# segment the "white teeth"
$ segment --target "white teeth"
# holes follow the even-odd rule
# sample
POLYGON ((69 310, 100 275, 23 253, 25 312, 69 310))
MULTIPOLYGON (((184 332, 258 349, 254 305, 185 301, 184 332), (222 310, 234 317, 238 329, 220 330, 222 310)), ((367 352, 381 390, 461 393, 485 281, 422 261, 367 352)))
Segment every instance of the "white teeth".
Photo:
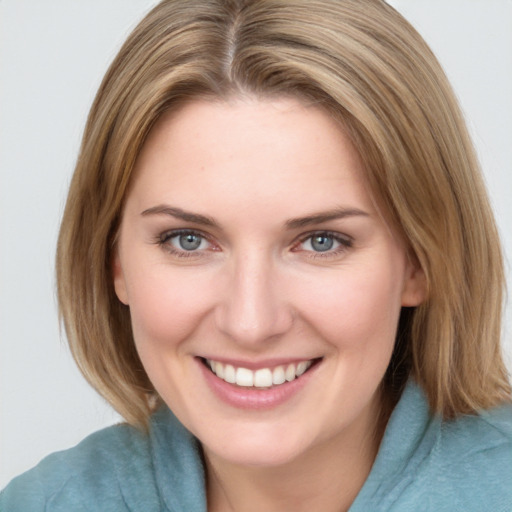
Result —
POLYGON ((238 386, 251 387, 254 385, 254 372, 248 369, 244 368, 237 368, 236 373, 236 383, 238 386))
POLYGON ((214 366, 213 370, 219 378, 224 379, 225 375, 224 366, 222 363, 218 362, 214 362, 213 366, 214 366))
MULTIPOLYGON (((236 382, 236 373, 235 368, 231 365, 226 365, 224 371, 224 375, 223 379, 227 382, 233 384, 236 382)), ((218 363, 221 364, 223 363, 218 363)))
POLYGON ((224 364, 218 361, 210 360, 206 360, 207 364, 218 377, 229 383, 244 387, 268 388, 272 386, 277 386, 287 382, 291 382, 305 373, 311 367, 313 360, 302 361, 297 364, 291 363, 286 366, 278 366, 274 368, 262 368, 255 371, 241 367, 236 368, 229 364, 224 364))
POLYGON ((272 373, 270 369, 266 368, 257 370, 254 374, 254 387, 268 387, 272 386, 273 381, 272 377, 272 373))
POLYGON ((286 381, 284 368, 281 366, 277 366, 272 373, 272 384, 276 385, 280 385, 286 381))
POLYGON ((297 366, 296 375, 299 376, 301 375, 307 370, 308 366, 308 362, 300 362, 297 366))
POLYGON ((295 369, 296 371, 295 365, 291 364, 289 364, 285 372, 285 377, 287 381, 291 381, 295 379, 295 369))

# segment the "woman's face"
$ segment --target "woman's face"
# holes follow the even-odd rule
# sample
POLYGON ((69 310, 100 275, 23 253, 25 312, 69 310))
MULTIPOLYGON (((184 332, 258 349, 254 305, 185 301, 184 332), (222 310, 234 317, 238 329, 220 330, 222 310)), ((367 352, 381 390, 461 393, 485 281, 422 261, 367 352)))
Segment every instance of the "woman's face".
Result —
POLYGON ((130 307, 135 343, 142 362, 157 391, 186 427, 200 439, 207 454, 238 464, 275 465, 290 462, 318 447, 330 448, 372 428, 378 411, 378 389, 391 357, 401 306, 416 306, 423 298, 422 275, 408 258, 403 245, 377 213, 364 181, 361 161, 345 134, 323 111, 291 99, 271 100, 241 99, 230 102, 196 101, 158 120, 137 161, 135 178, 126 201, 114 265, 115 287, 119 299, 130 307))

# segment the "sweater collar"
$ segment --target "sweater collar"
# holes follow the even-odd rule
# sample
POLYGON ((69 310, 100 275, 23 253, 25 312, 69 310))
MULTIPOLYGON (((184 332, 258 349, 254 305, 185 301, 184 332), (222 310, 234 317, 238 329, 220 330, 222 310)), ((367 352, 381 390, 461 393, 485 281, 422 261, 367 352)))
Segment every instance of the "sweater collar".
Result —
POLYGON ((167 510, 174 512, 206 512, 205 478, 200 445, 196 438, 185 428, 168 408, 163 406, 152 417, 150 432, 152 456, 157 486, 167 510))
POLYGON ((375 462, 365 483, 348 512, 366 512, 370 510, 387 510, 389 506, 413 480, 419 468, 423 463, 427 463, 439 440, 439 436, 441 421, 439 417, 431 415, 425 394, 414 381, 410 379, 389 419, 375 462))

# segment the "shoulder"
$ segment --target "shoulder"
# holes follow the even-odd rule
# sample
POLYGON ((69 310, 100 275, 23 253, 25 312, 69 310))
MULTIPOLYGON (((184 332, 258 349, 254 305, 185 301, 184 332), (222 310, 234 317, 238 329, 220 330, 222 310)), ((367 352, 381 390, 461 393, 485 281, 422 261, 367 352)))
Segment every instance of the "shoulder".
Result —
MULTIPOLYGON (((414 452, 415 465, 411 468, 413 474, 407 474, 408 481, 398 502, 410 504, 419 503, 414 510, 444 512, 479 512, 483 511, 504 512, 512 512, 512 407, 506 406, 472 415, 463 416, 451 421, 443 421, 438 418, 433 417, 426 427, 425 433, 414 452)), ((406 478, 405 472, 401 478, 406 478)))
POLYGON ((117 425, 100 431, 88 437, 75 447, 46 457, 36 467, 13 480, 0 494, 0 510, 8 512, 30 512, 43 511, 48 512, 98 510, 129 510, 122 506, 136 483, 139 490, 143 489, 140 500, 145 506, 145 510, 158 510, 149 445, 149 436, 127 425, 117 425))
POLYGON ((406 388, 390 419, 382 441, 380 450, 369 477, 351 512, 371 510, 379 511, 452 512, 479 512, 483 511, 512 512, 512 406, 508 405, 473 415, 462 416, 454 420, 446 421, 430 413, 427 400, 421 388, 411 380, 406 388))
MULTIPOLYGON (((496 452, 507 454, 506 448, 512 449, 512 405, 506 405, 477 414, 463 416, 455 420, 442 422, 440 432, 440 447, 444 450, 445 458, 444 462, 448 464, 454 461, 461 461, 475 457, 488 456, 496 452)), ((512 459, 505 459, 508 464, 512 464, 512 459)))
POLYGON ((449 498, 458 505, 456 510, 475 510, 512 511, 512 406, 503 406, 477 415, 465 416, 456 420, 441 423, 438 440, 436 444, 430 467, 431 482, 436 484, 440 497, 449 498))

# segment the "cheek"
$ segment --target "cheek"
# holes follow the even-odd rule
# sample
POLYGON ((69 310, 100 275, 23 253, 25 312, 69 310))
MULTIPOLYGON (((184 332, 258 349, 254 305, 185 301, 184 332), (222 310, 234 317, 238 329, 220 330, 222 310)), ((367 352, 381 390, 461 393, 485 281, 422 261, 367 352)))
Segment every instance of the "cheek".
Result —
POLYGON ((304 297, 302 309, 304 315, 326 340, 342 350, 362 352, 366 350, 389 353, 394 344, 397 324, 401 309, 401 280, 396 277, 394 272, 372 268, 372 272, 362 269, 342 273, 338 279, 320 282, 308 287, 308 293, 304 297))
POLYGON ((210 299, 207 295, 206 291, 215 287, 206 286, 201 276, 185 275, 170 271, 166 267, 149 272, 141 273, 135 276, 130 291, 130 310, 136 346, 140 350, 145 347, 174 348, 183 340, 190 336, 199 324, 201 319, 209 309, 210 299))
POLYGON ((181 414, 182 422, 189 417, 191 388, 190 383, 193 378, 193 366, 189 364, 191 347, 188 341, 197 337, 197 331, 210 310, 210 298, 206 292, 215 286, 204 286, 204 276, 193 277, 186 273, 174 272, 167 266, 158 265, 149 272, 140 272, 134 275, 129 287, 130 299, 130 311, 134 338, 137 351, 148 376, 157 391, 166 403, 176 412, 181 414))

